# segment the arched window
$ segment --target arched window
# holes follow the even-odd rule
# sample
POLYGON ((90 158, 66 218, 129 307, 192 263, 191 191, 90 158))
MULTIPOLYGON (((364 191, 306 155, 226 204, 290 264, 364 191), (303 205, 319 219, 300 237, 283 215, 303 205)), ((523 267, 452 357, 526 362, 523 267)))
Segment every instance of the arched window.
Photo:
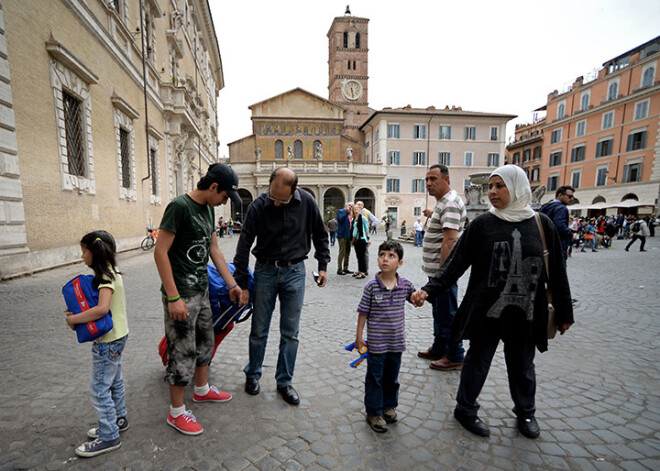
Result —
POLYGON ((360 33, 358 32, 355 37, 355 48, 358 49, 360 48, 360 33))
POLYGON ((565 114, 565 105, 564 103, 560 103, 558 107, 557 115, 557 119, 563 119, 565 114))
POLYGON ((654 76, 655 72, 655 67, 651 66, 645 70, 643 75, 642 86, 645 87, 649 87, 653 85, 654 76))
POLYGON ((609 85, 608 92, 608 100, 613 100, 617 99, 618 95, 618 82, 613 82, 609 85))
POLYGON ((278 159, 283 159, 283 141, 278 139, 275 143, 275 158, 278 159))
POLYGON ((303 146, 302 141, 298 140, 297 139, 294 143, 294 159, 302 159, 303 157, 303 146))
POLYGON ((344 32, 343 35, 343 48, 348 48, 348 32, 344 32))

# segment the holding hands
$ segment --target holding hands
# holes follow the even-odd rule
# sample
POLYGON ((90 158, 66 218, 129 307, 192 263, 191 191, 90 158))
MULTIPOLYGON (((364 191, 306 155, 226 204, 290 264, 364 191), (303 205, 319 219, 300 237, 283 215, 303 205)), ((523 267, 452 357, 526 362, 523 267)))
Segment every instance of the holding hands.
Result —
POLYGON ((416 290, 411 296, 411 301, 413 305, 417 307, 421 307, 424 303, 428 296, 427 292, 423 290, 416 290))

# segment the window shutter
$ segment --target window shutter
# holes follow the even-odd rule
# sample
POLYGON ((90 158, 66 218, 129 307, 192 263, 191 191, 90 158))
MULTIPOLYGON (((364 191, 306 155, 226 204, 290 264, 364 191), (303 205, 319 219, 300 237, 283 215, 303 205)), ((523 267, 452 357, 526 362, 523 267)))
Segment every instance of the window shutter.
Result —
POLYGON ((646 144, 646 135, 647 131, 643 131, 641 134, 641 149, 644 149, 646 144))
POLYGON ((633 134, 629 134, 627 141, 626 151, 628 151, 632 150, 633 144, 633 134))

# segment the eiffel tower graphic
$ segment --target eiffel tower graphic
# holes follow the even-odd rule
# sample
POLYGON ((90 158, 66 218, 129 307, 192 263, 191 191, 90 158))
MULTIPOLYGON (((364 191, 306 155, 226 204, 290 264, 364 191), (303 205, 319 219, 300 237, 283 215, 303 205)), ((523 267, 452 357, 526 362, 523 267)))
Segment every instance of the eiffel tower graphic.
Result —
MULTIPOLYGON (((499 298, 491 307, 487 313, 487 317, 496 318, 500 317, 505 308, 516 307, 524 312, 528 321, 533 320, 533 307, 542 264, 542 259, 538 257, 528 257, 523 260, 522 255, 522 250, 520 241, 521 235, 517 228, 512 232, 513 244, 513 248, 511 252, 511 258, 505 286, 501 293, 499 298)), ((493 260, 493 263, 499 263, 499 260, 493 260)))

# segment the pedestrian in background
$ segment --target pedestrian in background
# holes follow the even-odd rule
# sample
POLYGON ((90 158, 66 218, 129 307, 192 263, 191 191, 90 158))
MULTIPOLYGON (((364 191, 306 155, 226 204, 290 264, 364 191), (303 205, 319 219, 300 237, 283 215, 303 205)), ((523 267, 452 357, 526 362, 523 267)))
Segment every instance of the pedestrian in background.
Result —
POLYGON ((596 234, 595 219, 592 218, 586 225, 584 232, 584 238, 585 242, 580 251, 582 252, 586 252, 584 249, 590 242, 592 247, 592 252, 597 252, 595 247, 596 241, 596 234))
POLYGON ((358 264, 358 270, 352 276, 358 279, 364 279, 368 274, 368 246, 370 243, 369 222, 368 217, 363 214, 361 205, 356 203, 353 207, 353 214, 351 230, 352 242, 355 251, 358 264))
POLYGON ((373 430, 380 433, 388 431, 386 423, 397 422, 397 413, 399 385, 398 379, 402 353, 405 349, 405 303, 414 291, 414 285, 407 279, 396 273, 403 263, 403 248, 400 243, 393 241, 384 241, 378 249, 378 264, 380 271, 365 287, 358 308, 358 320, 355 347, 360 352, 366 345, 363 339, 364 326, 367 325, 368 356, 364 400, 368 423, 373 430))
POLYGON ((335 245, 337 229, 338 229, 338 224, 337 220, 333 217, 328 221, 327 228, 329 233, 330 239, 330 245, 333 246, 335 245))
POLYGON ((640 252, 645 252, 644 246, 645 248, 646 237, 650 237, 650 233, 647 221, 649 217, 646 216, 636 221, 631 224, 631 232, 633 233, 631 241, 627 245, 624 250, 628 252, 630 248, 636 240, 641 240, 640 252))
POLYGON ((126 304, 122 277, 117 268, 115 259, 116 245, 113 237, 107 231, 95 231, 85 235, 80 242, 83 262, 94 271, 93 287, 99 291, 98 304, 81 313, 74 315, 67 310, 66 322, 73 331, 76 325, 95 321, 106 315, 108 311, 112 311, 113 329, 92 343, 93 366, 91 384, 92 401, 96 410, 98 418, 97 426, 87 431, 88 437, 95 440, 81 444, 74 450, 77 455, 83 457, 92 457, 118 449, 122 445, 118 434, 128 428, 125 392, 122 370, 122 354, 127 340, 128 330, 126 304))
POLYGON ((224 256, 220 250, 214 228, 212 208, 225 204, 230 197, 237 205, 241 201, 237 192, 238 178, 233 169, 225 164, 213 163, 192 192, 175 197, 166 207, 161 222, 154 257, 160 278, 168 361, 166 369, 165 381, 169 384, 170 402, 167 424, 186 435, 199 435, 204 431, 190 410, 186 410, 184 402, 185 387, 194 381, 193 402, 225 402, 233 397, 208 384, 208 371, 214 348, 214 335, 209 297, 207 264, 210 257, 228 287, 229 296, 232 302, 239 301, 241 292, 228 267, 224 256))
POLYGON ((574 198, 574 188, 570 186, 561 186, 556 190, 555 199, 543 205, 539 210, 539 212, 546 214, 553 222, 559 234, 565 261, 568 256, 568 247, 572 242, 573 238, 573 234, 569 227, 569 216, 567 206, 574 198))
POLYGON ((339 251, 337 261, 337 275, 344 275, 352 273, 349 269, 349 263, 351 248, 351 213, 353 205, 350 201, 346 206, 337 212, 337 221, 338 225, 336 234, 339 246, 339 251))
POLYGON ((490 212, 473 220, 460 238, 451 255, 429 282, 412 296, 413 303, 418 306, 449 288, 470 267, 470 276, 466 292, 452 327, 454 340, 469 339, 470 344, 461 374, 454 415, 464 428, 477 435, 488 436, 490 432, 487 426, 478 416, 479 405, 477 399, 481 391, 500 340, 504 341, 504 353, 511 395, 515 406, 513 410, 517 418, 517 429, 528 438, 539 437, 540 429, 535 418, 535 403, 536 381, 534 364, 535 348, 542 352, 548 349, 548 303, 545 286, 547 282, 552 292, 558 328, 562 335, 573 324, 573 310, 562 248, 556 228, 549 218, 543 214, 538 215, 547 244, 548 255, 549 281, 544 266, 544 248, 534 210, 530 207, 531 193, 528 178, 522 169, 514 165, 506 165, 495 170, 490 176, 488 196, 492 205, 490 212))
POLYGON ((422 247, 423 242, 424 230, 424 226, 421 222, 421 218, 419 218, 415 221, 414 225, 415 235, 415 245, 418 247, 422 247))

